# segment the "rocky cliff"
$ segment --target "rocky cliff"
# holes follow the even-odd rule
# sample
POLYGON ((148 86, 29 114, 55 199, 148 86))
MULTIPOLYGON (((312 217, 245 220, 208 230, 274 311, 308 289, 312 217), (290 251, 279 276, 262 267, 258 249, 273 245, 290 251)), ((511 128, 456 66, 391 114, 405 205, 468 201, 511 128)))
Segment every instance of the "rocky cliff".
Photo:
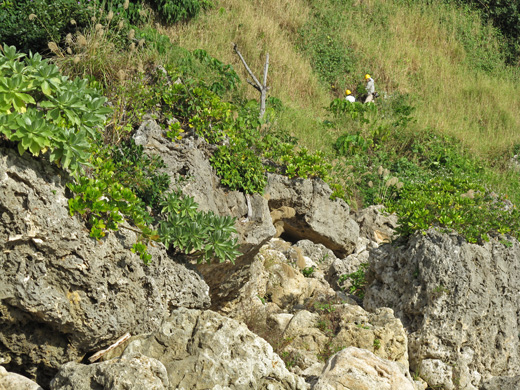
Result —
POLYGON ((515 241, 493 241, 482 246, 466 244, 460 237, 432 232, 389 244, 397 221, 375 206, 354 214, 343 201, 329 201, 331 191, 323 182, 270 175, 265 194, 250 196, 221 187, 207 160, 212 148, 190 135, 175 145, 165 139, 160 128, 151 121, 142 125, 135 140, 164 159, 170 176, 190 175, 182 190, 194 197, 202 209, 236 217, 242 256, 233 264, 192 265, 169 255, 159 243, 149 248, 154 260, 146 267, 130 249, 136 238, 132 230, 123 228, 99 241, 92 239, 81 218, 68 213, 66 184, 70 179, 64 172, 41 159, 18 155, 13 149, 0 148, 0 365, 0 384, 7 389, 27 388, 62 389, 394 389, 425 389, 427 384, 447 389, 514 389, 518 384, 518 264, 520 245, 515 241), (347 294, 350 281, 340 276, 357 271, 363 263, 370 263, 364 307, 357 296, 347 294), (88 360, 93 353, 112 345, 127 332, 132 336, 94 362, 88 360))

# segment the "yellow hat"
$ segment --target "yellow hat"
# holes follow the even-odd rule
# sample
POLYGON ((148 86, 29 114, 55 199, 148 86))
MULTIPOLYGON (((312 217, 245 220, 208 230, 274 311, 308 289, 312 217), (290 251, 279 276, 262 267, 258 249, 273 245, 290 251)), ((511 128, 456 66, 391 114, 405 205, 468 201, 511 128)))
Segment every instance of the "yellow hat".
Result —
POLYGON ((351 93, 351 91, 347 89, 345 92, 345 95, 350 95, 351 93))
POLYGON ((365 79, 368 79, 372 77, 368 74, 366 74, 365 77, 365 79))

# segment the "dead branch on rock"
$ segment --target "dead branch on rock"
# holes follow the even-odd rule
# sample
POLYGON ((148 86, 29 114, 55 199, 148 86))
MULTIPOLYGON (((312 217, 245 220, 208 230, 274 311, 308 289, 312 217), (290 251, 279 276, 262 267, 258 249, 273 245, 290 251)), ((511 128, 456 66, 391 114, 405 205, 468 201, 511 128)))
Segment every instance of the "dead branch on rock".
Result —
POLYGON ((126 333, 121 337, 113 344, 107 348, 96 353, 89 358, 88 359, 90 363, 92 363, 96 361, 108 352, 120 345, 131 337, 130 333, 126 333))

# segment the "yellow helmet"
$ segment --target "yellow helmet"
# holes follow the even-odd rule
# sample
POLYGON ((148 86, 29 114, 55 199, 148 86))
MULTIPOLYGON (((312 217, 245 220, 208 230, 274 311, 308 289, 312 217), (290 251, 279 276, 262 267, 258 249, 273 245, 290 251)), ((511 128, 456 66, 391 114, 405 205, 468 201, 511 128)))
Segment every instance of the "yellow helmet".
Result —
POLYGON ((351 91, 347 89, 345 92, 345 96, 346 94, 347 96, 351 94, 351 91))
POLYGON ((366 74, 365 77, 366 80, 372 77, 368 74, 366 74))

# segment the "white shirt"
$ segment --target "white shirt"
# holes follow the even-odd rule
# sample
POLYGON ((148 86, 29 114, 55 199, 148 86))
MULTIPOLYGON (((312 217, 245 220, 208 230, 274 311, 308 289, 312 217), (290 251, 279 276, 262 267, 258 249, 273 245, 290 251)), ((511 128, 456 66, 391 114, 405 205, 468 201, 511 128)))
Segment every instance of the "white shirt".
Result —
POLYGON ((347 95, 345 98, 347 101, 352 102, 352 103, 356 101, 355 97, 352 95, 347 95))
POLYGON ((366 90, 369 95, 374 93, 375 91, 375 87, 374 80, 372 78, 368 78, 370 79, 367 79, 366 90))

